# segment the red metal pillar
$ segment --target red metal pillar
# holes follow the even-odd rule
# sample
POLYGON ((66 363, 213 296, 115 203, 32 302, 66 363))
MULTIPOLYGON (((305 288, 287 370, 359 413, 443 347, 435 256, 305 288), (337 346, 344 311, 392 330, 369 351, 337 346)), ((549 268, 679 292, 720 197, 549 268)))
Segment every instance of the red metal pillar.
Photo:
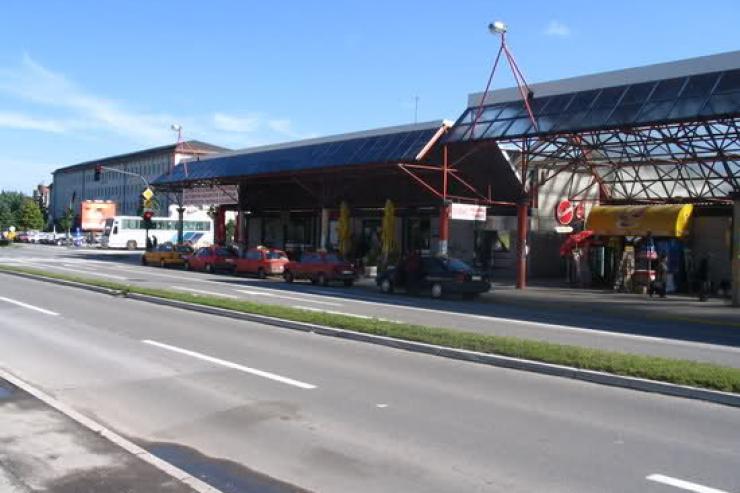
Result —
POLYGON ((223 206, 219 206, 216 212, 216 216, 214 220, 214 242, 219 245, 224 245, 226 239, 225 214, 226 210, 223 206))
POLYGON ((448 180, 448 151, 447 146, 443 146, 443 177, 442 190, 443 200, 440 208, 439 241, 438 251, 440 255, 447 255, 448 251, 450 211, 447 198, 448 180))
POLYGON ((517 205, 517 221, 518 225, 517 232, 517 270, 516 289, 525 289, 527 280, 527 248, 528 226, 528 202, 522 202, 517 205))

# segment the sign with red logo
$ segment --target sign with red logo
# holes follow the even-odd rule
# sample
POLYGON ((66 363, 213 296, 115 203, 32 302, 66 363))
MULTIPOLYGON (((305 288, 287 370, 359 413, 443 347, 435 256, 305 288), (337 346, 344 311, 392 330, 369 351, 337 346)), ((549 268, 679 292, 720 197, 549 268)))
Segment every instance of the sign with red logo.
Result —
POLYGON ((555 212, 556 220, 562 225, 569 225, 573 221, 575 213, 574 207, 571 201, 567 199, 562 199, 556 206, 555 212))

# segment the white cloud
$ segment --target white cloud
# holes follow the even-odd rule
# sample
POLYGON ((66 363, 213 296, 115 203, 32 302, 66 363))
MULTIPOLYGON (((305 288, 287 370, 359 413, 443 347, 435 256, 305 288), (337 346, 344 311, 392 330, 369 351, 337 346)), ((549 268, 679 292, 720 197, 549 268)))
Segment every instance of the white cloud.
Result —
POLYGON ((213 115, 213 123, 216 129, 228 132, 253 132, 259 129, 262 123, 260 117, 256 115, 238 116, 218 112, 213 115))
POLYGON ((545 29, 544 34, 549 36, 564 37, 568 37, 571 35, 571 31, 569 27, 561 22, 556 20, 552 20, 545 29))
POLYGON ((56 133, 61 133, 65 131, 67 126, 64 122, 60 121, 45 119, 41 119, 21 113, 5 112, 0 112, 0 128, 5 128, 25 130, 33 130, 56 133))
POLYGON ((37 113, 0 113, 0 127, 52 132, 66 132, 78 138, 89 138, 97 133, 111 133, 127 139, 138 145, 160 145, 165 142, 174 142, 175 136, 169 126, 175 122, 182 125, 185 130, 185 137, 238 147, 273 142, 281 139, 302 137, 293 128, 291 120, 283 118, 278 119, 256 113, 235 113, 215 112, 208 115, 178 115, 137 109, 124 102, 94 94, 85 90, 63 74, 50 70, 25 53, 19 66, 8 68, 0 67, 0 92, 26 103, 30 103, 51 114, 61 114, 60 118, 48 119, 29 116, 37 113))
POLYGON ((301 136, 294 131, 292 121, 288 119, 273 119, 268 121, 268 127, 272 130, 283 135, 297 138, 301 136))

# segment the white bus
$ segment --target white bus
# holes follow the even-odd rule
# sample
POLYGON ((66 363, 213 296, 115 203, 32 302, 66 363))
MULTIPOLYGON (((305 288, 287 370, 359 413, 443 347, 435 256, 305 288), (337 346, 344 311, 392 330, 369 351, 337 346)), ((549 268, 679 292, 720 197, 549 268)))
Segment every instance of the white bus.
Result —
MULTIPOLYGON (((104 247, 113 248, 124 248, 132 250, 146 247, 146 232, 143 226, 143 218, 135 216, 117 216, 106 219, 104 231, 101 242, 104 247)), ((183 224, 183 240, 196 248, 213 244, 214 237, 212 220, 185 218, 183 224)), ((177 243, 177 234, 178 220, 166 217, 152 217, 154 228, 149 230, 149 235, 152 241, 155 237, 158 244, 168 242, 177 243)))

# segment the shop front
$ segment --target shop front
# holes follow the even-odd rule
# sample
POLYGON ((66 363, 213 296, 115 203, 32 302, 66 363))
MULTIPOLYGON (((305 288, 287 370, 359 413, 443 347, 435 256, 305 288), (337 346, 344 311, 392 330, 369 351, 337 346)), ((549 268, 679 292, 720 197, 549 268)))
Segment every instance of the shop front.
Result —
POLYGON ((694 264, 696 260, 691 251, 692 244, 691 225, 695 207, 690 204, 674 205, 618 206, 596 206, 591 209, 586 221, 584 232, 570 242, 572 247, 560 253, 571 257, 570 264, 577 264, 578 278, 581 284, 602 287, 612 287, 616 290, 635 292, 646 292, 656 277, 661 260, 667 267, 666 286, 667 292, 692 291, 691 281, 695 271, 694 264))

